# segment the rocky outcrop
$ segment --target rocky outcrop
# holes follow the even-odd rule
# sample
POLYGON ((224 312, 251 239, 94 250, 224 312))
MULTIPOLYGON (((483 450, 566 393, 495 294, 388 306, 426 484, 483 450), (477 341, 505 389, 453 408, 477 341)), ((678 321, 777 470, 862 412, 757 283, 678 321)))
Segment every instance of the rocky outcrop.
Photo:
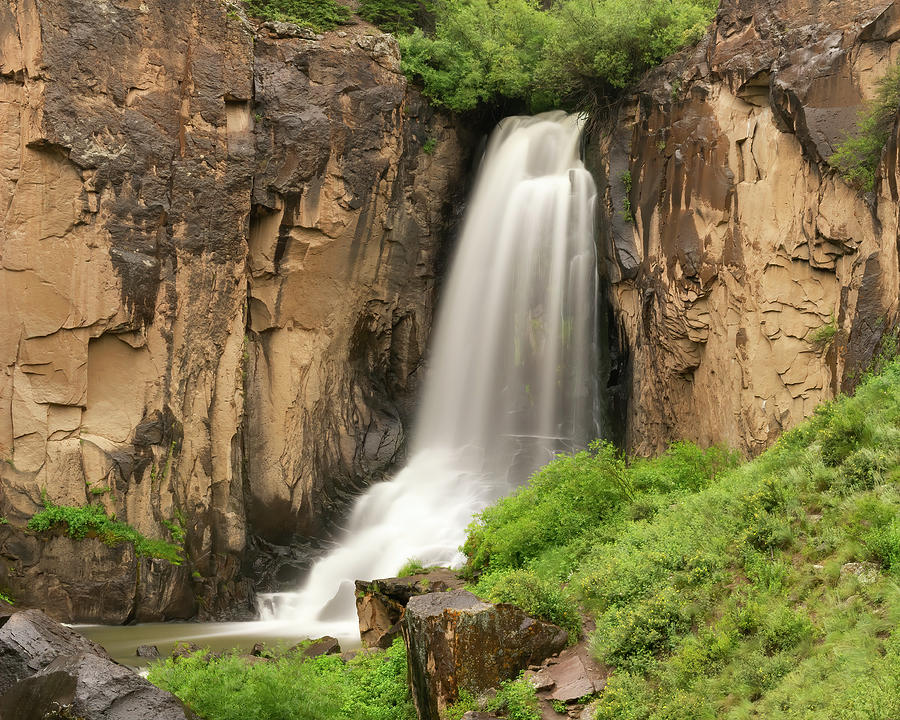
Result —
POLYGON ((465 583, 456 573, 450 570, 439 569, 425 573, 404 577, 381 579, 370 581, 356 581, 355 586, 356 607, 362 644, 366 647, 388 648, 401 631, 401 623, 407 604, 412 597, 419 595, 461 589, 465 583))
POLYGON ((419 720, 438 720, 447 706, 457 700, 461 690, 477 695, 517 676, 519 672, 563 650, 567 643, 567 633, 562 628, 531 618, 516 606, 504 604, 493 605, 482 601, 464 589, 416 596, 409 600, 401 627, 408 652, 409 681, 419 720))
POLYGON ((876 193, 866 197, 846 185, 826 163, 839 140, 855 126, 858 111, 896 58, 900 31, 900 6, 884 0, 833 3, 724 0, 711 31, 699 47, 673 59, 646 79, 637 96, 614 117, 616 130, 594 134, 590 152, 604 199, 601 226, 611 298, 628 362, 627 446, 639 452, 652 452, 677 439, 729 444, 751 455, 769 445, 778 434, 800 421, 819 403, 850 387, 899 317, 897 132, 884 154, 876 193))
POLYGON ((105 659, 110 658, 104 649, 72 630, 55 622, 40 610, 33 609, 13 613, 4 619, 0 631, 0 694, 4 693, 20 681, 43 670, 58 658, 86 653, 105 659))
POLYGON ((0 720, 48 720, 70 718, 85 720, 186 720, 192 717, 174 696, 154 686, 131 670, 112 661, 104 649, 72 630, 55 622, 39 610, 25 610, 5 616, 0 627, 0 720))
POLYGON ((0 717, 4 720, 47 720, 75 718, 82 720, 189 720, 196 717, 187 711, 175 696, 156 687, 130 669, 95 654, 84 653, 77 655, 60 656, 35 675, 21 681, 0 697, 0 717))
POLYGON ((256 28, 237 7, 210 0, 167 0, 151 3, 11 0, 0 7, 0 297, 0 516, 0 555, 5 561, 0 584, 23 604, 39 604, 61 620, 114 622, 214 615, 249 604, 247 547, 258 537, 259 546, 327 533, 349 495, 384 474, 399 458, 432 310, 434 282, 448 220, 459 192, 466 154, 451 123, 427 110, 400 72, 397 45, 364 23, 320 37, 282 23, 256 28), (29 536, 21 527, 40 508, 42 489, 59 505, 98 502, 146 535, 172 539, 167 526, 184 523, 186 564, 180 568, 135 557, 129 546, 29 536))

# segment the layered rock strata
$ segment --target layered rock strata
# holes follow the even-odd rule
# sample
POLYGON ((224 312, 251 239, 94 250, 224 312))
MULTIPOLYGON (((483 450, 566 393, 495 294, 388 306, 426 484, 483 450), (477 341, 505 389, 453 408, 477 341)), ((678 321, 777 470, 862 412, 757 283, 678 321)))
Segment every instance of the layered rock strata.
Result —
POLYGON ((676 57, 645 79, 637 96, 618 113, 615 131, 594 133, 590 154, 603 189, 601 228, 610 292, 627 361, 626 445, 639 452, 654 452, 676 439, 729 444, 750 455, 763 449, 823 401, 850 387, 897 323, 900 286, 898 271, 898 140, 896 126, 883 158, 875 192, 867 196, 848 186, 826 162, 873 93, 875 84, 900 57, 900 4, 878 0, 833 3, 725 0, 709 34, 696 49, 676 57))
POLYGON ((384 474, 399 458, 432 311, 435 276, 448 220, 462 186, 465 153, 450 122, 429 112, 401 74, 395 41, 363 24, 318 37, 285 23, 256 27, 235 7, 212 0, 163 0, 153 3, 12 0, 0 6, 0 397, 0 513, 1 586, 24 604, 40 604, 60 620, 117 621, 210 615, 247 602, 248 586, 239 576, 252 537, 274 543, 325 533, 349 494, 384 474), (186 562, 181 568, 135 556, 132 547, 29 535, 21 527, 41 506, 43 492, 58 505, 98 502, 149 537, 184 539, 186 562))

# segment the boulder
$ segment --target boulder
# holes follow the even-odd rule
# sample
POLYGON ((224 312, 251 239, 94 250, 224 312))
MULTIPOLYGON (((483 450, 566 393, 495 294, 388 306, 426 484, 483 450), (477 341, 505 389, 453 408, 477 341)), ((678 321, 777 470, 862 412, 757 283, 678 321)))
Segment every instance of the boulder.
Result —
POLYGON ((322 655, 337 654, 341 654, 341 648, 339 642, 336 638, 329 636, 326 636, 313 640, 311 644, 302 650, 302 655, 306 658, 314 658, 322 655))
POLYGON ((594 661, 584 643, 566 649, 557 657, 546 660, 537 672, 530 671, 525 674, 535 687, 540 699, 571 704, 585 696, 597 693, 604 689, 609 670, 594 661))
POLYGON ((16 683, 42 670, 60 656, 90 653, 108 661, 109 657, 103 648, 74 631, 52 620, 40 610, 33 609, 18 612, 0 619, 0 693, 5 692, 16 683))
POLYGON ((188 720, 194 716, 187 711, 175 696, 156 687, 129 669, 99 655, 88 653, 58 657, 36 674, 19 682, 0 696, 0 720, 41 720, 54 717, 78 718, 82 720, 188 720))
POLYGON ((438 720, 445 708, 458 699, 460 691, 465 690, 475 695, 497 686, 501 681, 514 678, 524 669, 560 652, 566 647, 567 633, 562 628, 534 619, 514 605, 486 603, 464 589, 414 596, 408 602, 401 627, 408 650, 409 677, 413 698, 420 720, 438 720))
POLYGON ((143 645, 137 646, 136 655, 138 657, 149 659, 158 659, 160 655, 157 645, 143 645))
POLYGON ((432 592, 443 592, 448 590, 462 588, 464 582, 451 570, 441 569, 422 574, 369 581, 356 580, 356 603, 361 639, 364 646, 369 647, 387 648, 400 633, 400 624, 405 608, 411 597, 432 592))

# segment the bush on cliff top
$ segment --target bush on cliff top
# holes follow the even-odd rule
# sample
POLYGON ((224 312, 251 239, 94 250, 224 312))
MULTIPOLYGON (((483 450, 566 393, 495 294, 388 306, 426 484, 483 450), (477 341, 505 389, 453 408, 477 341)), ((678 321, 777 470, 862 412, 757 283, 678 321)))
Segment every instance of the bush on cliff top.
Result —
POLYGON ((730 469, 728 454, 710 455, 683 443, 659 459, 625 463, 610 450, 558 460, 537 473, 530 486, 488 509, 472 527, 466 547, 472 569, 490 578, 524 571, 566 590, 596 619, 590 648, 614 673, 595 706, 597 720, 692 718, 803 718, 834 717, 877 720, 900 716, 900 491, 900 361, 880 361, 881 373, 862 382, 855 396, 829 402, 755 461, 730 469), (586 516, 588 501, 601 488, 593 516, 586 516))
POLYGON ((602 98, 627 88, 645 71, 679 49, 699 40, 715 13, 719 0, 559 0, 549 5, 532 0, 442 0, 435 3, 435 26, 433 32, 418 31, 399 37, 404 72, 423 83, 425 94, 435 103, 456 111, 468 111, 483 103, 518 104, 534 111, 558 107, 592 109, 602 98))

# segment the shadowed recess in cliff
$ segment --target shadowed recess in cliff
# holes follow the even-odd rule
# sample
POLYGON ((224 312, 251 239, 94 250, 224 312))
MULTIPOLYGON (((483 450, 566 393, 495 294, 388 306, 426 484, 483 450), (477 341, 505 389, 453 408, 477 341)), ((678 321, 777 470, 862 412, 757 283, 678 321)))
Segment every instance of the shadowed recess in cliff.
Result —
POLYGON ((597 274, 593 232, 596 191, 592 178, 579 159, 581 127, 578 117, 552 113, 532 118, 509 118, 500 123, 490 142, 471 201, 440 308, 427 377, 408 464, 392 481, 375 485, 357 501, 342 540, 314 566, 305 586, 298 592, 262 596, 264 619, 285 620, 311 634, 324 632, 355 639, 357 635, 353 580, 392 575, 413 555, 427 565, 455 563, 472 515, 520 483, 556 453, 580 447, 597 435, 596 340, 597 274))

